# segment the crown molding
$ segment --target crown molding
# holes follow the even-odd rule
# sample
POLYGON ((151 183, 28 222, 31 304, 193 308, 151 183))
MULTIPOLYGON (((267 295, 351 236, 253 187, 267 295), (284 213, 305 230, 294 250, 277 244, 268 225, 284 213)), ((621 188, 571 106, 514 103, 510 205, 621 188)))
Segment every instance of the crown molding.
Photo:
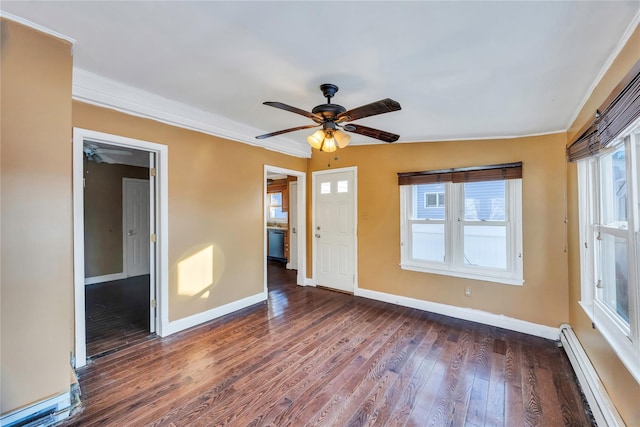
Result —
POLYGON ((241 124, 218 115, 201 110, 101 76, 85 70, 74 67, 73 72, 73 79, 72 96, 74 100, 118 111, 135 116, 149 119, 174 126, 199 132, 271 150, 298 157, 307 158, 311 157, 311 148, 307 145, 283 138, 271 138, 268 143, 255 139, 254 135, 262 133, 258 129, 241 124))
POLYGON ((12 14, 5 11, 0 11, 0 18, 4 18, 15 22, 31 28, 51 36, 68 42, 72 45, 76 44, 76 40, 70 37, 28 20, 18 16, 12 14))

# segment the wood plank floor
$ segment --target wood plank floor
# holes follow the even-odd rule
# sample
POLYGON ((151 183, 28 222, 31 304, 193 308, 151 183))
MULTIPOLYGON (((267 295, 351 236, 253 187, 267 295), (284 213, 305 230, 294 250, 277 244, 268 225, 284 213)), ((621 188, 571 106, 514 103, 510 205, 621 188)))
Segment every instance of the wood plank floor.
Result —
POLYGON ((142 342, 154 336, 149 334, 149 274, 87 286, 85 292, 86 347, 88 357, 97 358, 142 342))
POLYGON ((163 339, 155 339, 98 359, 78 371, 83 402, 77 413, 64 424, 70 426, 116 425, 121 426, 373 426, 588 426, 592 425, 565 354, 554 342, 526 335, 321 289, 295 286, 293 274, 275 265, 269 265, 269 301, 163 339))

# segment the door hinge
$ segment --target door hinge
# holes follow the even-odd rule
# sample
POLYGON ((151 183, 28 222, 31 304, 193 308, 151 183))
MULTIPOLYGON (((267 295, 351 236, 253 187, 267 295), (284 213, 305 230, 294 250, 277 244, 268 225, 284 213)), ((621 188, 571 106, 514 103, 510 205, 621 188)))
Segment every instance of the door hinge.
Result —
POLYGON ((157 237, 155 233, 153 233, 152 235, 151 233, 150 240, 152 243, 156 243, 157 239, 157 237))
POLYGON ((151 302, 151 308, 155 309, 156 307, 157 309, 157 301, 156 299, 152 299, 151 302))
POLYGON ((155 177, 156 175, 156 169, 157 168, 154 167, 150 168, 149 172, 151 177, 155 177))

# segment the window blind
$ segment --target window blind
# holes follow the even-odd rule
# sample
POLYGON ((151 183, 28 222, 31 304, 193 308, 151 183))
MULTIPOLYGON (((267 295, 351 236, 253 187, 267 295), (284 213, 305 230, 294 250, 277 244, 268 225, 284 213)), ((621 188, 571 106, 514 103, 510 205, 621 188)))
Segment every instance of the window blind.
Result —
POLYGON ((411 172, 398 172, 398 185, 429 184, 443 182, 455 182, 453 183, 467 182, 490 181, 522 178, 522 162, 502 164, 440 170, 411 172))
POLYGON ((570 163, 589 157, 598 155, 601 149, 605 148, 610 144, 631 124, 640 117, 640 60, 624 80, 624 84, 612 94, 599 111, 597 112, 594 120, 583 134, 567 148, 567 156, 570 163))

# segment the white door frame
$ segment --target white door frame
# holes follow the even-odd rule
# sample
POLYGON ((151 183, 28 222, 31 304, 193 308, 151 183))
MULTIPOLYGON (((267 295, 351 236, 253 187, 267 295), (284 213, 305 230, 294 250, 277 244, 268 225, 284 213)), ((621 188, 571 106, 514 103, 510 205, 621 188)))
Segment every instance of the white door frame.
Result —
MULTIPOLYGON (((317 206, 316 197, 316 183, 317 177, 330 174, 345 172, 353 172, 354 181, 353 184, 353 195, 354 199, 353 210, 353 244, 354 276, 354 295, 357 295, 358 285, 358 224, 357 220, 358 216, 358 183, 357 166, 353 166, 312 172, 312 205, 311 209, 312 219, 312 230, 314 235, 317 227, 316 210, 317 206)), ((317 238, 312 238, 312 277, 313 286, 317 286, 317 238)))
POLYGON ((155 200, 156 206, 156 242, 155 259, 156 281, 158 289, 157 300, 156 330, 159 336, 164 336, 163 331, 168 331, 168 178, 168 147, 164 145, 80 128, 73 128, 73 210, 74 232, 74 310, 75 344, 74 367, 79 368, 86 364, 85 286, 84 251, 84 192, 83 145, 85 141, 96 142, 155 153, 156 161, 155 200))
POLYGON ((289 210, 289 252, 290 256, 286 268, 289 269, 293 269, 298 270, 298 261, 297 257, 298 253, 297 246, 298 248, 298 226, 299 220, 297 217, 297 208, 298 202, 297 198, 298 194, 297 189, 298 185, 297 181, 288 181, 289 203, 288 202, 289 210), (295 188, 295 205, 296 225, 295 223, 292 231, 291 223, 291 208, 292 204, 291 202, 292 198, 293 188, 295 188), (292 251, 294 244, 295 241, 295 251, 294 251, 292 251), (293 258, 295 262, 291 262, 293 258), (291 254, 295 252, 295 254, 291 254))
MULTIPOLYGON (((297 177, 297 197, 298 231, 298 265, 296 281, 298 285, 304 286, 309 284, 306 278, 306 181, 306 173, 304 172, 267 165, 264 166, 263 189, 263 204, 265 203, 267 191, 267 173, 283 174, 297 177)), ((263 257, 264 261, 264 291, 265 299, 268 295, 267 282, 267 256, 268 252, 267 243, 267 219, 268 219, 266 206, 263 207, 263 236, 264 242, 263 247, 264 253, 263 257)))

